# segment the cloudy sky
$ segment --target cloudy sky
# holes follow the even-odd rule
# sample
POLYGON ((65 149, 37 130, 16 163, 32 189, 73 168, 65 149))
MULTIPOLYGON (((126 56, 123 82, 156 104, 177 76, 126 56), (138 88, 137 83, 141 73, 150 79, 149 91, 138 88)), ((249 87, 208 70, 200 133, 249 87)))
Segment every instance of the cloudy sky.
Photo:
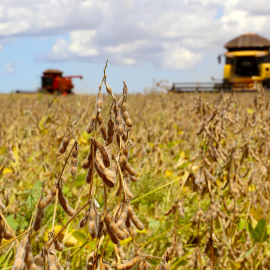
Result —
POLYGON ((48 68, 55 68, 63 70, 65 75, 83 75, 84 80, 74 79, 76 88, 75 92, 88 93, 95 93, 102 78, 105 61, 109 60, 107 72, 108 82, 112 87, 114 92, 120 92, 122 88, 122 81, 126 80, 130 90, 135 92, 142 91, 146 87, 151 87, 153 78, 157 80, 168 79, 169 82, 210 81, 212 76, 218 79, 222 77, 222 65, 217 64, 217 55, 224 52, 223 44, 243 33, 254 32, 269 38, 270 12, 269 0, 137 0, 4 0, 0 0, 0 92, 9 92, 16 89, 33 90, 39 87, 41 72, 48 68))

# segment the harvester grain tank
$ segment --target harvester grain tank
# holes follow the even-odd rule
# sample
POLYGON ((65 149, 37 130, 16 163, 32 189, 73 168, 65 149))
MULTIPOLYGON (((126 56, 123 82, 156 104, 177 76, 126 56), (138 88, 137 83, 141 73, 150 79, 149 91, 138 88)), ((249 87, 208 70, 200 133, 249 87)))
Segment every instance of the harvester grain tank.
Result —
POLYGON ((59 70, 53 69, 49 69, 43 72, 43 76, 41 77, 42 83, 42 88, 50 93, 52 93, 57 92, 62 94, 65 95, 72 93, 72 88, 73 90, 74 86, 72 83, 72 78, 78 78, 82 79, 83 78, 81 75, 71 76, 62 76, 63 72, 59 70))
POLYGON ((175 92, 183 92, 204 91, 211 92, 223 90, 226 91, 231 91, 231 89, 238 91, 252 91, 254 88, 254 81, 261 83, 265 88, 270 88, 270 41, 265 38, 253 33, 246 33, 230 41, 224 46, 227 50, 226 53, 218 56, 219 64, 221 61, 221 57, 225 56, 225 63, 224 68, 223 81, 219 83, 209 82, 211 83, 174 83, 172 89, 175 92))

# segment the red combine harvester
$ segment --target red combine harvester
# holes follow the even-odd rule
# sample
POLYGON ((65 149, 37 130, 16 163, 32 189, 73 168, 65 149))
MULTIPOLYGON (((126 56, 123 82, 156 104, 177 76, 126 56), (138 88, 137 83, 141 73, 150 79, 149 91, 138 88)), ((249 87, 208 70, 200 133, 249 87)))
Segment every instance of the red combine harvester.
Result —
POLYGON ((39 92, 57 93, 62 95, 73 94, 72 89, 75 87, 72 83, 72 78, 78 78, 82 79, 83 78, 81 75, 71 76, 66 76, 64 77, 62 76, 63 72, 59 70, 53 69, 49 69, 43 72, 43 76, 41 78, 41 87, 36 91, 34 91, 16 90, 16 93, 21 94, 33 94, 39 92))
POLYGON ((72 88, 73 90, 74 86, 71 79, 74 78, 78 78, 82 79, 83 78, 81 75, 71 76, 62 76, 63 72, 59 70, 53 69, 49 69, 43 72, 43 76, 41 77, 42 81, 42 89, 45 89, 47 92, 52 93, 58 92, 59 93, 65 95, 72 93, 72 88))

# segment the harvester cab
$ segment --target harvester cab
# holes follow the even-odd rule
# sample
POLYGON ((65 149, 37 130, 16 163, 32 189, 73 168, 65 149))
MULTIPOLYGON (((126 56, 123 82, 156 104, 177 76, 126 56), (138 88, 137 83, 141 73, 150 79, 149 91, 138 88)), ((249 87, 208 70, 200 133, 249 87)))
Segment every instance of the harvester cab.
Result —
POLYGON ((43 72, 43 76, 41 77, 42 85, 42 89, 43 89, 50 93, 54 93, 56 92, 64 95, 71 94, 74 87, 72 83, 72 78, 78 78, 82 79, 83 77, 79 75, 73 76, 66 76, 64 77, 62 76, 63 72, 59 70, 51 69, 49 69, 43 72))

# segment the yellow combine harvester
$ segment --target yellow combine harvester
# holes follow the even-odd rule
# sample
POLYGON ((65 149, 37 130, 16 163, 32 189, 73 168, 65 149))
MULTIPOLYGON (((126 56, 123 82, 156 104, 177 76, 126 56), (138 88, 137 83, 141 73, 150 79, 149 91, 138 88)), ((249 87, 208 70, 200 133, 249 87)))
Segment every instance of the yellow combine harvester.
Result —
POLYGON ((256 34, 249 33, 240 36, 230 41, 224 47, 228 50, 225 54, 217 56, 220 64, 221 60, 221 56, 225 56, 224 73, 223 82, 219 83, 177 83, 173 84, 172 92, 191 92, 195 90, 200 91, 205 91, 210 92, 223 90, 228 92, 232 89, 239 91, 252 91, 254 88, 254 82, 256 81, 260 83, 266 88, 270 88, 270 56, 269 52, 270 46, 270 41, 256 34))

